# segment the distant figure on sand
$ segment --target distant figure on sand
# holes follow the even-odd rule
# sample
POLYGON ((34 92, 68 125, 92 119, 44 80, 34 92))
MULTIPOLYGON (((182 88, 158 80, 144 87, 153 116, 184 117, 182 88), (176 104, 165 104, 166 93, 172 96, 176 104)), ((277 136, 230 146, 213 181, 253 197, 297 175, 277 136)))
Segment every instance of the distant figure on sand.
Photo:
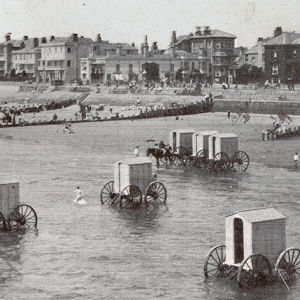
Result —
POLYGON ((299 156, 297 152, 296 151, 293 157, 294 162, 296 170, 298 168, 299 156))
POLYGON ((139 156, 139 147, 138 144, 134 150, 134 154, 135 156, 139 156))
POLYGON ((76 203, 82 205, 83 205, 87 203, 83 198, 83 193, 79 186, 77 186, 76 190, 77 196, 75 200, 74 199, 74 203, 76 203))

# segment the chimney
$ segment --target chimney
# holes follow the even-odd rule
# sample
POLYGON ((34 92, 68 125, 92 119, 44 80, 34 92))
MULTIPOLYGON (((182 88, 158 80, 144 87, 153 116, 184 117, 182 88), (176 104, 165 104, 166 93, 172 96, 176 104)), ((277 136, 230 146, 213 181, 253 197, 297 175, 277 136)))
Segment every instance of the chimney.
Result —
POLYGON ((33 41, 33 48, 35 48, 39 46, 39 39, 38 38, 34 38, 33 41))
POLYGON ((201 36, 202 35, 201 26, 196 26, 195 36, 196 35, 197 36, 201 36))
POLYGON ((209 26, 205 26, 204 29, 204 35, 210 35, 211 33, 210 27, 209 26))
POLYGON ((43 44, 47 43, 47 41, 46 37, 42 37, 41 42, 43 44))
POLYGON ((149 55, 149 47, 147 39, 147 35, 146 34, 144 38, 143 49, 143 53, 147 58, 149 55))
POLYGON ((26 35, 24 36, 23 37, 23 41, 28 41, 28 36, 26 35))
POLYGON ((55 35, 54 37, 53 35, 49 37, 49 41, 53 41, 55 39, 55 35))
POLYGON ((73 42, 77 42, 78 40, 78 34, 74 33, 72 35, 73 42))
POLYGON ((11 33, 7 33, 6 35, 5 33, 4 39, 5 37, 5 41, 10 41, 11 39, 11 33))
POLYGON ((102 39, 101 38, 101 34, 99 33, 98 35, 97 33, 96 40, 98 43, 101 43, 102 39))
POLYGON ((151 52, 154 52, 158 50, 157 42, 153 42, 151 48, 151 52))
POLYGON ((263 38, 261 37, 259 37, 257 41, 258 42, 263 42, 263 38))
POLYGON ((120 43, 118 43, 116 49, 116 51, 117 55, 121 56, 122 54, 122 47, 120 43))
POLYGON ((134 42, 130 45, 133 47, 135 47, 135 43, 134 42))
POLYGON ((276 29, 274 31, 274 37, 276 37, 282 34, 282 27, 276 27, 276 29))
POLYGON ((177 38, 176 35, 176 31, 172 31, 171 37, 171 41, 170 46, 174 46, 176 42, 177 38))

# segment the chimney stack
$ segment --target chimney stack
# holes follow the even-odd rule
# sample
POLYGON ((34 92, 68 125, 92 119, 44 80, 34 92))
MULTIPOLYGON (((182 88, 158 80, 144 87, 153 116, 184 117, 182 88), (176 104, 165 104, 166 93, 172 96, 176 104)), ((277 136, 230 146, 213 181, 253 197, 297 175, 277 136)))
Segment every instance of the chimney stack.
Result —
POLYGON ((197 36, 201 36, 202 35, 201 26, 196 26, 195 36, 196 35, 197 36))
POLYGON ((53 35, 49 37, 49 41, 53 41, 55 39, 55 35, 54 37, 53 35))
POLYGON ((77 42, 78 40, 78 34, 77 33, 73 33, 72 36, 73 42, 77 42))
POLYGON ((274 37, 276 37, 282 34, 282 27, 278 26, 280 27, 276 27, 276 29, 274 31, 274 37))
POLYGON ((122 47, 120 43, 118 43, 116 49, 116 51, 117 55, 121 56, 122 54, 122 47))
POLYGON ((204 29, 204 35, 210 35, 211 33, 210 27, 209 26, 205 26, 204 29))
POLYGON ((96 39, 97 42, 100 43, 102 42, 101 34, 99 34, 101 33, 97 34, 96 39))
POLYGON ((41 42, 43 44, 47 43, 47 41, 46 37, 42 37, 41 42))
POLYGON ((11 39, 11 33, 7 33, 6 35, 5 33, 4 39, 5 37, 5 41, 10 41, 11 39))
POLYGON ((23 37, 23 41, 28 41, 28 36, 26 35, 24 36, 23 37))

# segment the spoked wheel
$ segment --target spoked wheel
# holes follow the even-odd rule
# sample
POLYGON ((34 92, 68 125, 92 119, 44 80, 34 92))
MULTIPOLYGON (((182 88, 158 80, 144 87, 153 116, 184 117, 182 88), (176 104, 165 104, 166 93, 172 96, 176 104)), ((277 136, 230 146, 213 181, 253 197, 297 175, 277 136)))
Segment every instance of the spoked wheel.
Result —
POLYGON ((247 169, 249 165, 249 157, 246 152, 242 151, 239 151, 235 153, 232 158, 232 167, 234 171, 239 172, 245 172, 247 169))
POLYGON ((204 168, 205 172, 209 173, 213 171, 214 169, 214 161, 212 160, 208 160, 206 163, 204 168))
POLYGON ((106 183, 102 189, 100 194, 100 198, 101 204, 103 204, 107 203, 111 205, 113 205, 117 203, 118 201, 118 195, 114 190, 114 181, 109 181, 111 182, 106 183))
POLYGON ((204 267, 204 274, 206 278, 210 276, 221 277, 227 277, 229 273, 229 269, 230 269, 228 265, 224 264, 226 256, 226 246, 224 245, 219 245, 210 249, 210 250, 205 260, 204 267))
POLYGON ((142 193, 138 186, 133 185, 129 185, 123 189, 121 193, 120 200, 120 206, 123 206, 127 208, 136 208, 140 206, 142 201, 142 193))
POLYGON ((198 151, 196 156, 201 159, 206 160, 208 159, 208 150, 204 149, 199 151, 198 151))
POLYGON ((283 251, 278 258, 275 265, 275 272, 289 284, 289 283, 293 282, 296 278, 300 276, 300 249, 298 248, 290 248, 283 251))
POLYGON ((215 155, 214 160, 215 161, 214 164, 215 170, 220 171, 225 171, 230 169, 231 167, 231 162, 229 157, 226 153, 222 152, 220 152, 215 155))
POLYGON ((258 286, 264 285, 268 283, 272 277, 272 268, 270 263, 268 259, 264 256, 260 254, 253 254, 243 260, 238 270, 237 279, 238 283, 241 288, 252 288, 258 286))
POLYGON ((6 224, 5 219, 1 212, 0 213, 0 230, 6 230, 6 224))
POLYGON ((167 192, 165 187, 162 183, 158 182, 153 182, 146 188, 145 197, 145 201, 146 205, 151 204, 157 205, 157 204, 161 203, 165 204, 166 202, 167 196, 167 192))
POLYGON ((35 211, 32 207, 28 205, 23 204, 18 206, 14 209, 14 210, 9 216, 7 221, 9 230, 12 231, 16 231, 28 229, 33 227, 37 228, 37 215, 35 211))

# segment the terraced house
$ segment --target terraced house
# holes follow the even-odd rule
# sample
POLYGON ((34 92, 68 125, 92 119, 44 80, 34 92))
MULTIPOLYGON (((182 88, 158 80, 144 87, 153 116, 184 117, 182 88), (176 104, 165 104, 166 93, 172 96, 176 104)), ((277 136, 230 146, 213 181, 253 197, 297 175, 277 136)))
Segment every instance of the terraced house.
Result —
POLYGON ((76 34, 73 34, 68 37, 57 37, 51 36, 46 42, 40 45, 41 51, 41 57, 39 60, 39 64, 38 68, 40 81, 54 83, 69 83, 80 79, 80 61, 82 57, 87 57, 89 54, 90 45, 94 42, 91 38, 80 37, 76 34))

